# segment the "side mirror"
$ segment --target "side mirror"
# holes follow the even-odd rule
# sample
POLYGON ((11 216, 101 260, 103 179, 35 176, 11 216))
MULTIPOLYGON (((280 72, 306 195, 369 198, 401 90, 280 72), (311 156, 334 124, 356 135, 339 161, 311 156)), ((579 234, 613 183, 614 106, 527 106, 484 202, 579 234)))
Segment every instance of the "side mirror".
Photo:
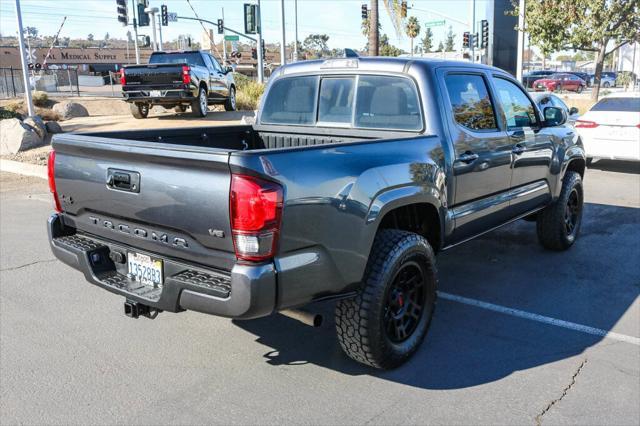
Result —
POLYGON ((579 109, 575 107, 571 107, 569 110, 569 115, 579 114, 577 113, 579 113, 579 109))
POLYGON ((225 68, 225 72, 227 73, 231 73, 233 72, 233 68, 230 66, 226 66, 225 68))
POLYGON ((558 126, 563 124, 567 122, 567 117, 566 113, 563 109, 556 107, 546 107, 543 112, 546 124, 546 126, 558 126))

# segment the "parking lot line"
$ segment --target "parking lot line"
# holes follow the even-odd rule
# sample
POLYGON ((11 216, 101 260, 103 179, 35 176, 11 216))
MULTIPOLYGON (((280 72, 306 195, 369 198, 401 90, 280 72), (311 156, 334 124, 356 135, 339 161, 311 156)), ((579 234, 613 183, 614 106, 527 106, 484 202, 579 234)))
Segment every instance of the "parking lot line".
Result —
POLYGON ((494 304, 449 293, 438 291, 438 297, 444 299, 497 312, 521 318, 539 322, 580 332, 629 343, 640 347, 640 338, 626 335, 571 322, 557 319, 529 312, 494 304))

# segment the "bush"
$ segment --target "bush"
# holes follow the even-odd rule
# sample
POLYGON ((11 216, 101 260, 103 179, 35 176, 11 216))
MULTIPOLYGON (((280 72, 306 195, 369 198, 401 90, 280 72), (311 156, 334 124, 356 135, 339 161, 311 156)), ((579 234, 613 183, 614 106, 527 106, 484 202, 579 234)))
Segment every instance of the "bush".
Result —
MULTIPOLYGON (((23 101, 16 101, 8 104, 4 106, 5 113, 4 111, 2 118, 16 118, 27 117, 28 113, 26 105, 23 101), (14 114, 11 117, 7 116, 9 114, 14 114)), ((60 115, 51 109, 45 108, 36 107, 35 109, 36 115, 39 115, 43 120, 50 121, 58 121, 61 119, 60 115)))
POLYGON ((14 101, 16 102, 12 102, 5 105, 4 109, 11 112, 16 113, 21 113, 26 110, 25 106, 23 101, 14 101))
POLYGON ((253 110, 257 109, 262 95, 264 91, 265 85, 257 82, 242 74, 234 73, 234 78, 236 85, 237 92, 236 97, 236 105, 239 110, 253 110))
POLYGON ((21 115, 19 113, 3 108, 0 107, 0 120, 5 119, 9 119, 16 118, 21 119, 21 115))
POLYGON ((33 105, 40 107, 44 107, 48 105, 48 96, 46 92, 40 91, 33 91, 32 94, 33 105))

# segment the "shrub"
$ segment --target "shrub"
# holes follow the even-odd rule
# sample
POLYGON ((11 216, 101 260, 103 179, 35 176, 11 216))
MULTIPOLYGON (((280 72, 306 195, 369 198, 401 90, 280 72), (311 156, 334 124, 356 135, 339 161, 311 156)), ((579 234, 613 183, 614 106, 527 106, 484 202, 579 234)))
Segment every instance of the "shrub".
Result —
POLYGON ((3 108, 0 107, 0 120, 4 119, 8 119, 15 118, 21 119, 21 115, 19 113, 3 108))
POLYGON ((35 106, 44 107, 48 105, 48 96, 46 92, 40 91, 33 91, 32 94, 32 99, 35 106))
POLYGON ((264 91, 264 85, 254 81, 250 81, 242 86, 237 88, 236 102, 238 110, 253 110, 257 109, 262 95, 264 91))
POLYGON ((14 101, 16 102, 12 102, 5 105, 4 109, 15 113, 21 113, 26 110, 25 106, 23 101, 14 101))

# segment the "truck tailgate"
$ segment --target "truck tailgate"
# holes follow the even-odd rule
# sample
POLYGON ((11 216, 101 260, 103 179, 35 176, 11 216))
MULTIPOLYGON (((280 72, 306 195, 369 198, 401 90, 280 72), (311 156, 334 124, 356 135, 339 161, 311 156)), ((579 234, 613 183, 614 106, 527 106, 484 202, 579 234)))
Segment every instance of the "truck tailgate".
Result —
POLYGON ((228 163, 230 151, 216 148, 184 146, 163 143, 105 138, 80 135, 57 135, 53 141, 53 148, 56 152, 55 165, 55 179, 66 222, 82 231, 161 255, 195 262, 227 270, 231 269, 235 259, 230 229, 229 208, 230 171, 228 163))
POLYGON ((178 84, 182 84, 182 64, 150 64, 148 65, 138 65, 128 66, 125 68, 126 80, 126 85, 145 86, 164 86, 178 84))

